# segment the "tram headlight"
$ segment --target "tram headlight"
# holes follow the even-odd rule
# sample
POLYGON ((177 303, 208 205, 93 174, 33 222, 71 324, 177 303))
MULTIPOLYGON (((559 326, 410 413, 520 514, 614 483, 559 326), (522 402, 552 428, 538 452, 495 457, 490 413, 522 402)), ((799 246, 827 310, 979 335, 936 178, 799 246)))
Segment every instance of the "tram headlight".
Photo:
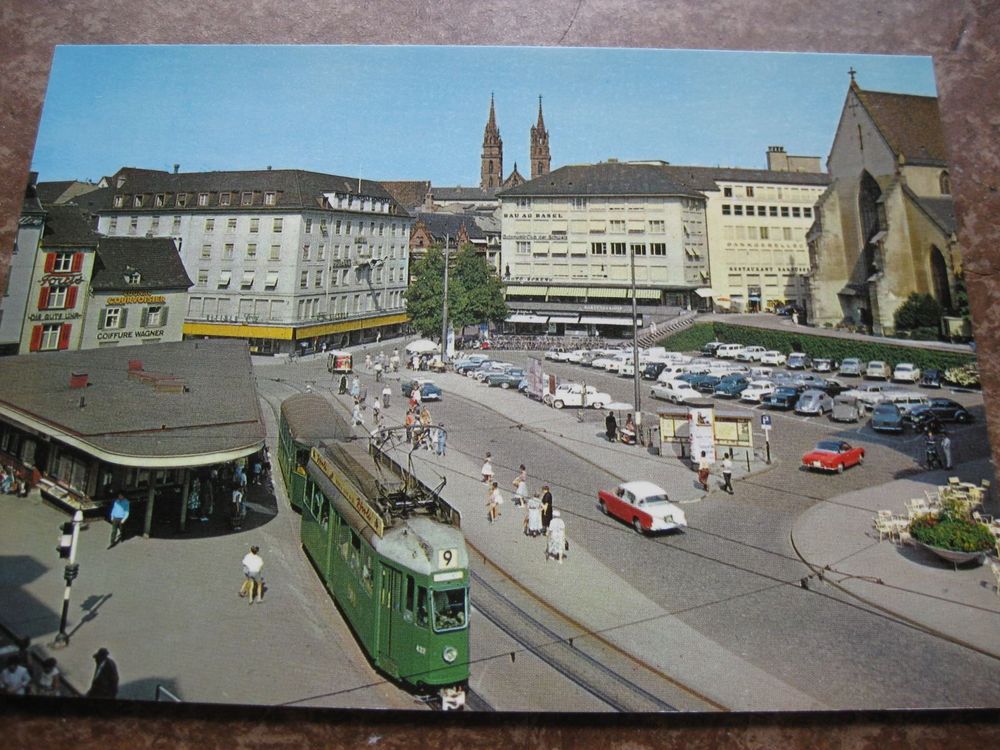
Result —
POLYGON ((452 646, 447 646, 443 649, 442 656, 443 660, 447 663, 453 663, 457 659, 458 653, 456 648, 452 646))

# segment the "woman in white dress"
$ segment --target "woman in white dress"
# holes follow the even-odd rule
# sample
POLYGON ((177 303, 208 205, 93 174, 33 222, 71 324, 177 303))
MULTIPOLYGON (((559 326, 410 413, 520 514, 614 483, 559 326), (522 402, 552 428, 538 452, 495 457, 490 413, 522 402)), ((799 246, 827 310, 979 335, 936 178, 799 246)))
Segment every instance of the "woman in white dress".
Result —
POLYGON ((525 534, 531 537, 535 537, 543 533, 542 516, 542 505, 540 497, 536 495, 527 500, 527 514, 525 524, 525 534))
POLYGON ((546 554, 546 561, 551 557, 556 557, 561 565, 565 552, 566 537, 565 534, 565 522, 561 519, 559 510, 555 510, 547 532, 548 538, 546 554))

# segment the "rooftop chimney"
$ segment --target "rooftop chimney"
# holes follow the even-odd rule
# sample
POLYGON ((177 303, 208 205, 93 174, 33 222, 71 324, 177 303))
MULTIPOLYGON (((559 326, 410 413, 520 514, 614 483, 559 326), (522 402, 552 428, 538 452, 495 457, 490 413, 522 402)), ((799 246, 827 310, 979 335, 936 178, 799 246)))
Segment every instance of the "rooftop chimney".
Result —
POLYGON ((180 164, 176 162, 173 166, 173 173, 176 174, 180 171, 179 170, 180 164))
POLYGON ((72 389, 78 389, 87 387, 88 383, 88 373, 75 371, 70 374, 69 387, 72 389))

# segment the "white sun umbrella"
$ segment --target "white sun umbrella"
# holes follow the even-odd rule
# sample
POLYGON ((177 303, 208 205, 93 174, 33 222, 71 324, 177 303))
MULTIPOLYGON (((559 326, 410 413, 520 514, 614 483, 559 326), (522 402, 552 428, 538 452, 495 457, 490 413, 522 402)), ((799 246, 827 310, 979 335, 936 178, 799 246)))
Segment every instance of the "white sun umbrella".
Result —
POLYGON ((603 406, 604 410, 627 412, 635 411, 632 404, 623 402, 613 402, 603 406))
POLYGON ((428 339, 419 339, 412 342, 406 346, 406 351, 410 353, 421 354, 425 353, 436 352, 440 350, 440 345, 428 339))

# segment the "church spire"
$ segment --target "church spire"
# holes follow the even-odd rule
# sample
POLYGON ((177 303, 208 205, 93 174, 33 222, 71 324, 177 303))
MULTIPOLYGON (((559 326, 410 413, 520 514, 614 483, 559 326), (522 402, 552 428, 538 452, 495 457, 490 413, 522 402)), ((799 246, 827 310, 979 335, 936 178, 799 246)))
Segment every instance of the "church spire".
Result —
POLYGON ((544 123, 542 108, 542 97, 539 95, 539 104, 537 124, 531 128, 531 179, 550 173, 551 159, 549 148, 549 135, 544 123))
POLYGON ((485 128, 481 158, 481 187, 486 190, 497 188, 501 186, 503 170, 503 148, 502 141, 496 121, 494 97, 491 92, 489 117, 485 128))

